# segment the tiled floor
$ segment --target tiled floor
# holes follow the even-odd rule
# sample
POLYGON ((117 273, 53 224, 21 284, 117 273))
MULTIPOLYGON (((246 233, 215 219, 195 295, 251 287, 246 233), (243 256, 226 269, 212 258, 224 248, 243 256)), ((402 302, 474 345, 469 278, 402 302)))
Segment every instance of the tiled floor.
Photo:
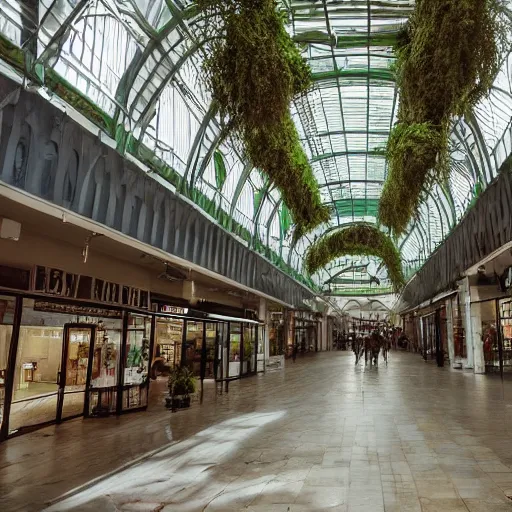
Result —
POLYGON ((171 415, 158 404, 150 412, 114 418, 71 422, 9 441, 0 447, 0 511, 28 511, 44 509, 44 503, 151 450, 161 447, 156 453, 64 500, 53 504, 48 511, 235 511, 295 512, 302 511, 384 512, 512 512, 512 452, 512 382, 501 383, 499 378, 437 368, 414 354, 392 353, 388 366, 355 367, 350 353, 334 352, 288 363, 284 370, 232 384, 228 395, 217 396, 208 388, 202 405, 171 415))

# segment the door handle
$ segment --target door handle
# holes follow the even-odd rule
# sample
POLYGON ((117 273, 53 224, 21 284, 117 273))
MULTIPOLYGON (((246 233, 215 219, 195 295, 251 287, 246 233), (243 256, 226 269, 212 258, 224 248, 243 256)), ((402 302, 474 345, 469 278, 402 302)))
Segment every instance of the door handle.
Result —
POLYGON ((57 382, 60 386, 61 380, 61 371, 58 371, 57 374, 57 382))

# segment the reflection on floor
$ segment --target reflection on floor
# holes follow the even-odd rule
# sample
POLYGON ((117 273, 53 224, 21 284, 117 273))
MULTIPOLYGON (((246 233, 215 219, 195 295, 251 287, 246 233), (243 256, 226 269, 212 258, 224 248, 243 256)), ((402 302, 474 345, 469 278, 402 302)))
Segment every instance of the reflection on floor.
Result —
POLYGON ((27 387, 26 389, 19 389, 15 391, 14 396, 14 401, 21 400, 51 393, 57 392, 59 386, 55 383, 39 382, 30 382, 26 383, 27 387))
POLYGON ((47 512, 71 510, 90 511, 252 511, 289 512, 308 511, 383 512, 512 512, 512 452, 509 428, 512 417, 512 383, 486 376, 476 376, 424 363, 419 356, 392 352, 389 365, 376 368, 354 367, 350 353, 336 352, 287 364, 285 370, 231 384, 229 395, 209 395, 202 405, 174 414, 161 410, 162 404, 147 413, 102 420, 78 421, 9 441, 0 448, 0 510, 43 510, 43 503, 156 447, 168 444, 151 456, 50 507, 47 512))

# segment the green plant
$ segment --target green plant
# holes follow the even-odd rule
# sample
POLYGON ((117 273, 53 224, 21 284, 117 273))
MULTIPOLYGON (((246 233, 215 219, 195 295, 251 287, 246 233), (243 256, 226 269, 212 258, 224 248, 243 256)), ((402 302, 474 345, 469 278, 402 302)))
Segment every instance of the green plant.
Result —
POLYGON ((134 344, 131 345, 127 355, 127 359, 126 366, 130 368, 137 367, 143 368, 143 362, 149 360, 149 342, 147 338, 143 338, 142 343, 140 347, 134 344))
POLYGON ((387 268, 389 278, 395 290, 400 290, 404 283, 404 279, 400 255, 398 250, 389 236, 373 226, 365 224, 353 224, 323 237, 310 246, 305 259, 305 267, 308 273, 312 274, 336 258, 345 255, 363 255, 380 257, 387 268))
POLYGON ((140 366, 142 362, 142 348, 135 345, 131 345, 129 351, 127 355, 127 361, 126 365, 128 368, 132 368, 138 366, 140 366))
POLYGON ((386 156, 388 164, 388 176, 383 188, 379 203, 379 221, 390 228, 396 236, 401 235, 405 230, 411 217, 415 215, 422 197, 423 190, 430 187, 436 176, 447 176, 447 152, 446 145, 447 139, 443 128, 435 127, 428 123, 398 123, 391 132, 386 149, 386 156))
POLYGON ((250 361, 253 354, 253 347, 254 349, 253 343, 249 340, 244 340, 244 361, 250 361))
POLYGON ((196 392, 196 380, 192 372, 186 367, 176 367, 171 370, 168 380, 169 393, 171 397, 182 395, 187 396, 196 392))
POLYGON ((306 92, 311 87, 311 72, 293 41, 285 30, 283 14, 278 10, 275 0, 198 0, 198 4, 206 18, 204 39, 209 41, 207 55, 203 64, 204 79, 219 107, 220 114, 236 140, 240 141, 249 160, 270 178, 271 182, 278 188, 296 223, 304 233, 329 219, 329 211, 321 202, 318 186, 290 114, 290 103, 306 92))
POLYGON ((449 127, 453 117, 463 115, 476 105, 488 92, 499 70, 502 50, 508 47, 509 20, 502 0, 417 0, 413 13, 398 35, 394 49, 397 59, 394 67, 400 100, 398 115, 398 124, 391 133, 386 152, 389 169, 379 208, 379 220, 397 235, 403 233, 411 217, 416 214, 424 192, 430 188, 434 182, 443 182, 448 176, 447 151, 449 140, 449 127))
POLYGON ((500 0, 462 0, 458 2, 451 0, 418 0, 406 28, 402 31, 395 47, 397 81, 400 94, 402 121, 415 122, 429 122, 437 126, 445 123, 450 116, 463 114, 472 107, 488 92, 499 70, 501 50, 507 45, 507 32, 509 25, 504 14, 504 3, 500 0))

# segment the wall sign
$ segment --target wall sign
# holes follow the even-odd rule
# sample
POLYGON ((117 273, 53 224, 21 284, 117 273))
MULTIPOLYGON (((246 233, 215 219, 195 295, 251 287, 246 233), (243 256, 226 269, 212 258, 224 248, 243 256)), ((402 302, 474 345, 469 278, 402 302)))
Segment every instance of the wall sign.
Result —
POLYGON ((116 310, 112 310, 72 304, 64 304, 42 301, 34 301, 34 310, 37 311, 53 312, 77 315, 78 316, 88 316, 112 318, 121 318, 122 316, 121 311, 116 310))
POLYGON ((184 308, 175 306, 167 305, 161 305, 160 308, 160 312, 180 315, 184 315, 188 314, 188 308, 184 308))
POLYGON ((34 291, 41 292, 60 297, 66 297, 87 300, 91 300, 108 304, 127 306, 148 309, 149 305, 149 291, 115 283, 92 277, 68 273, 59 269, 37 266, 34 271, 33 286, 34 291))

